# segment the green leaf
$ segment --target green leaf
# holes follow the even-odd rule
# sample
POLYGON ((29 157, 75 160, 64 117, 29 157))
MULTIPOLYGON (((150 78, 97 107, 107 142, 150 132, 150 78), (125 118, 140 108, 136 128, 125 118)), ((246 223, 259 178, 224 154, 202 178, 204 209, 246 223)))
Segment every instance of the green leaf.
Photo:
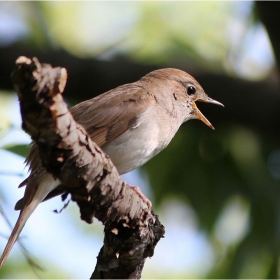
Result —
POLYGON ((28 145, 22 144, 19 144, 15 145, 3 147, 3 149, 7 150, 16 154, 20 155, 24 157, 27 157, 28 149, 28 145))

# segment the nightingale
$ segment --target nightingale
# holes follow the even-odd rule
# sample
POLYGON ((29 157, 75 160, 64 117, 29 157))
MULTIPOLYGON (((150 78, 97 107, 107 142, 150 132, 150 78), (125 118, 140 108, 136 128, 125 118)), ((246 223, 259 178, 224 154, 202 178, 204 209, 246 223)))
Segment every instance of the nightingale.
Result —
MULTIPOLYGON (((223 106, 221 103, 208 97, 201 86, 192 76, 181 70, 169 68, 153 71, 146 75, 136 82, 123 85, 109 91, 89 100, 80 103, 69 109, 74 119, 84 127, 92 139, 107 153, 118 170, 119 174, 123 174, 141 166, 167 146, 170 142, 182 123, 192 119, 198 119, 214 130, 212 125, 198 109, 195 102, 200 101, 223 106)), ((59 180, 55 178, 42 167, 36 143, 32 142, 26 161, 29 166, 30 176, 22 182, 19 187, 26 186, 23 198, 16 203, 15 209, 20 211, 18 219, 13 229, 0 260, 0 267, 2 266, 17 239, 27 220, 40 202, 64 192, 59 180)))

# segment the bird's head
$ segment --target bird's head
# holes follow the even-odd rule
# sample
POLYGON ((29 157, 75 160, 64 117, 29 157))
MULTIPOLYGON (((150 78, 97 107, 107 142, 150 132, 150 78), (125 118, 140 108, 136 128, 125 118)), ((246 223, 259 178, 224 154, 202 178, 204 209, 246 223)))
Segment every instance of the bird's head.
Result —
POLYGON ((210 103, 222 106, 224 106, 223 104, 209 97, 205 92, 202 87, 192 76, 185 72, 181 70, 172 68, 167 68, 150 72, 153 73, 153 77, 159 77, 174 82, 173 91, 168 94, 173 94, 172 98, 184 105, 184 121, 191 119, 198 119, 205 123, 210 128, 215 129, 212 125, 196 106, 196 101, 201 102, 210 103))
POLYGON ((184 88, 185 86, 186 99, 189 106, 191 106, 190 117, 191 118, 198 119, 205 123, 206 125, 212 129, 214 129, 213 125, 208 121, 208 120, 201 112, 197 107, 196 102, 200 102, 211 103, 217 105, 224 106, 223 104, 209 97, 205 92, 201 86, 194 78, 187 74, 187 75, 184 76, 183 83, 184 88))

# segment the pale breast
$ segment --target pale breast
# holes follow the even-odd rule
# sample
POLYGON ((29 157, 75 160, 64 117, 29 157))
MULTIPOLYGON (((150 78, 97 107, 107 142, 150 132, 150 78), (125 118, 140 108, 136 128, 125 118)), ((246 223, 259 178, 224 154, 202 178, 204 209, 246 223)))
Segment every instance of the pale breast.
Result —
POLYGON ((139 119, 134 127, 129 129, 123 134, 111 142, 103 146, 102 148, 110 157, 120 174, 126 173, 141 166, 167 146, 175 134, 179 127, 175 124, 170 116, 165 117, 171 118, 166 124, 166 120, 159 119, 156 111, 150 112, 147 110, 139 119))

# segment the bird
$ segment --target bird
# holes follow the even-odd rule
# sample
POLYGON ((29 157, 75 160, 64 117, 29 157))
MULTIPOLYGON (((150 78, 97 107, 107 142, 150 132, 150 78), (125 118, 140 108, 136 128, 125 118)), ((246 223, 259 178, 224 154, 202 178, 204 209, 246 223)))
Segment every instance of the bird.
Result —
MULTIPOLYGON (((110 158, 116 167, 120 175, 124 174, 141 166, 165 148, 170 142, 183 122, 193 119, 199 119, 209 127, 215 129, 195 105, 197 101, 223 106, 223 104, 209 97, 198 82, 189 74, 181 70, 173 68, 164 68, 152 71, 135 82, 119 86, 98 96, 80 103, 69 109, 75 120, 84 127, 91 138, 110 158)), ((23 198, 16 203, 15 210, 20 210, 19 216, 0 259, 0 268, 2 267, 26 222, 38 205, 45 200, 61 194, 65 191, 59 180, 54 178, 42 165, 36 143, 32 141, 26 162, 29 167, 30 175, 18 187, 26 186, 23 198)))

